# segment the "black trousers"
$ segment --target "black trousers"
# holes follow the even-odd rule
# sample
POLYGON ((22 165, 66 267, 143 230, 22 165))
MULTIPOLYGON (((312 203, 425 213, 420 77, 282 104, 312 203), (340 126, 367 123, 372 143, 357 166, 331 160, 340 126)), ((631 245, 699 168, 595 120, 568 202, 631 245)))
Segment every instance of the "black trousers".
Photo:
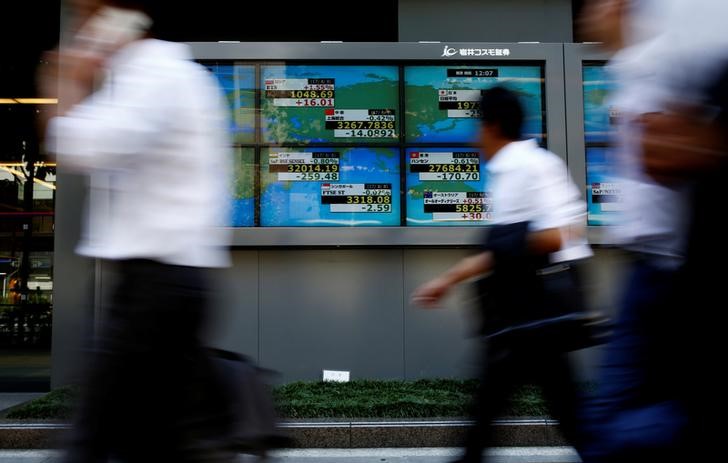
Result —
POLYGON ((172 462, 213 461, 206 446, 213 436, 223 434, 229 421, 226 397, 222 394, 208 355, 202 348, 200 334, 206 320, 209 285, 205 269, 169 265, 147 260, 118 261, 119 280, 108 310, 104 315, 91 352, 66 461, 76 463, 106 462, 111 455, 129 462, 172 462))
MULTIPOLYGON (((483 346, 479 391, 475 395, 471 413, 475 423, 466 434, 464 462, 481 462, 485 448, 492 447, 493 441, 491 422, 502 415, 509 398, 518 387, 526 384, 540 386, 552 416, 559 420, 562 433, 568 442, 580 450, 583 440, 579 425, 582 403, 582 397, 575 380, 568 353, 560 351, 558 347, 553 347, 555 339, 550 342, 535 339, 505 340, 497 337, 483 346)), ((503 307, 506 312, 533 310, 529 314, 532 319, 546 318, 586 309, 581 281, 581 262, 572 262, 568 265, 555 267, 555 271, 541 277, 542 291, 534 294, 520 294, 514 289, 501 299, 500 305, 497 299, 486 299, 482 301, 487 316, 491 304, 495 304, 496 316, 498 307, 503 307), (519 300, 523 306, 516 305, 519 300)), ((485 320, 485 327, 494 320, 485 320)))
POLYGON ((567 354, 544 354, 532 351, 515 351, 490 345, 486 354, 479 387, 474 400, 471 413, 475 423, 467 432, 464 445, 465 449, 462 462, 484 462, 483 451, 493 445, 492 421, 501 416, 508 400, 518 386, 526 384, 540 386, 547 402, 552 416, 559 420, 561 430, 567 441, 578 448, 579 436, 577 422, 580 399, 567 354))

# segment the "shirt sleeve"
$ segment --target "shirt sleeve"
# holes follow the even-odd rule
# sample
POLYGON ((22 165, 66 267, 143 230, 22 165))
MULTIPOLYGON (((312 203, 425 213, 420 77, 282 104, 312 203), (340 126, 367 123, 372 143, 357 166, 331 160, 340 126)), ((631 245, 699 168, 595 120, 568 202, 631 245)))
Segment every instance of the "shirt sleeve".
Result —
POLYGON ((554 228, 559 228, 582 223, 586 215, 586 206, 579 193, 578 189, 571 179, 566 166, 560 158, 550 153, 543 153, 547 160, 535 168, 533 174, 534 179, 531 185, 530 194, 534 202, 534 219, 532 223, 532 230, 536 231, 554 228))
POLYGON ((158 143, 158 139, 164 131, 166 108, 165 94, 170 90, 164 85, 160 85, 159 79, 141 72, 136 74, 127 72, 126 75, 119 75, 110 80, 96 93, 90 96, 74 107, 64 116, 53 118, 49 123, 47 134, 47 148, 59 156, 59 161, 65 166, 78 171, 86 172, 101 169, 118 169, 128 167, 153 144, 158 143))

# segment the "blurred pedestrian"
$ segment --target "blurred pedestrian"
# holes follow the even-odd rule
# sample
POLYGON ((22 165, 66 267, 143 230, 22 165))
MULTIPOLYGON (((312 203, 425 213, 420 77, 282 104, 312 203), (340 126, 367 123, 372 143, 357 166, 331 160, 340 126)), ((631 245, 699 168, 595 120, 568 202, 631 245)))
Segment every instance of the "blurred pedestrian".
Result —
POLYGON ((702 89, 701 98, 688 105, 670 108, 663 112, 645 115, 642 119, 643 129, 642 146, 645 171, 660 183, 688 182, 691 186, 689 223, 685 262, 681 270, 679 284, 676 290, 679 309, 675 317, 671 339, 678 347, 677 355, 672 358, 674 382, 678 385, 675 400, 681 404, 685 419, 680 440, 684 448, 682 454, 698 461, 713 458, 721 452, 722 426, 718 423, 726 413, 725 401, 718 400, 727 386, 724 375, 714 375, 715 366, 722 362, 722 339, 724 327, 714 316, 716 308, 721 306, 726 273, 722 266, 728 259, 720 215, 724 207, 723 192, 728 173, 728 54, 721 62, 723 67, 715 79, 702 89))
MULTIPOLYGON (((587 40, 603 42, 615 54, 610 61, 609 71, 617 82, 617 91, 609 98, 619 113, 615 147, 617 161, 620 166, 626 209, 624 222, 617 230, 617 240, 632 256, 613 337, 607 346, 596 395, 587 408, 586 420, 589 424, 590 443, 582 455, 586 462, 682 461, 694 455, 688 438, 691 415, 686 398, 696 371, 688 367, 692 324, 685 311, 692 304, 686 300, 686 255, 696 239, 691 237, 694 184, 686 175, 670 175, 667 158, 645 157, 647 145, 654 147, 656 127, 668 128, 665 113, 685 113, 681 108, 693 106, 699 93, 713 77, 728 40, 720 25, 727 12, 725 2, 713 0, 593 0, 587 4, 582 23, 587 40), (673 71, 677 66, 690 70, 677 75, 673 71)), ((701 164, 701 156, 690 156, 692 149, 683 131, 703 133, 703 141, 694 148, 715 138, 688 116, 679 130, 676 124, 659 136, 659 144, 677 149, 685 162, 683 174, 693 170, 689 163, 701 164)))
POLYGON ((89 175, 90 191, 85 226, 77 250, 82 255, 102 260, 120 276, 101 318, 83 387, 66 462, 103 462, 113 455, 125 461, 175 462, 222 461, 230 456, 218 450, 215 436, 225 433, 230 413, 207 353, 202 349, 200 337, 209 313, 210 269, 229 265, 226 233, 229 163, 226 111, 220 91, 213 77, 201 66, 193 62, 189 47, 153 38, 154 20, 159 13, 154 0, 104 0, 82 3, 85 18, 69 42, 50 58, 57 60, 58 74, 40 76, 41 87, 51 92, 59 84, 59 114, 47 122, 47 148, 57 155, 59 166, 89 175))
POLYGON ((567 439, 576 445, 578 438, 576 418, 578 395, 567 353, 570 348, 562 344, 568 335, 559 323, 551 324, 552 334, 545 337, 546 331, 532 328, 512 329, 539 320, 555 320, 560 317, 583 312, 585 308, 579 278, 579 264, 592 255, 585 237, 585 205, 561 158, 542 148, 533 140, 521 141, 523 111, 516 94, 500 86, 483 92, 481 104, 482 119, 481 146, 486 159, 493 207, 493 224, 485 244, 485 251, 462 260, 446 272, 416 289, 412 296, 413 303, 433 308, 453 286, 468 279, 493 273, 486 278, 484 333, 489 340, 479 389, 476 394, 473 413, 476 423, 468 432, 461 462, 480 462, 484 449, 492 445, 490 423, 506 406, 509 397, 519 384, 535 384, 540 386, 567 439))

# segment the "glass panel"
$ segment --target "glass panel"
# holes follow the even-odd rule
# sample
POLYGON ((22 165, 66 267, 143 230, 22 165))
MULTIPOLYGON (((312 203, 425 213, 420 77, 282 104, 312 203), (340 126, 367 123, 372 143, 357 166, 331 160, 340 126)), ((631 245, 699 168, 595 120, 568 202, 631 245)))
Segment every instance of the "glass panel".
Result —
POLYGON ((45 161, 40 154, 37 135, 36 117, 40 111, 55 111, 54 105, 0 104, 0 125, 5 129, 0 144, 0 391, 41 391, 49 389, 53 277, 53 246, 56 169, 55 163, 45 161))
POLYGON ((207 68, 215 74, 226 97, 231 113, 231 133, 234 143, 245 144, 251 144, 255 142, 255 66, 224 64, 208 64, 207 68))
POLYGON ((254 148, 236 148, 234 152, 232 216, 231 225, 234 227, 250 227, 255 225, 255 173, 256 169, 255 160, 255 152, 254 148))
POLYGON ((498 85, 503 85, 518 93, 526 113, 524 135, 543 144, 546 136, 543 98, 544 92, 543 68, 539 66, 500 65, 496 66, 480 65, 475 66, 411 66, 405 68, 405 107, 406 143, 469 143, 475 141, 478 135, 480 94, 482 90, 498 85))
POLYGON ((262 131, 263 141, 271 143, 340 143, 344 142, 397 143, 399 135, 399 79, 397 66, 330 66, 278 65, 274 66, 263 66, 261 79, 262 131))
POLYGON ((463 226, 486 225, 491 218, 491 203, 486 187, 485 159, 478 150, 466 147, 454 148, 408 148, 406 152, 407 164, 406 190, 407 194, 407 226, 463 226))
POLYGON ((615 223, 623 204, 620 184, 617 175, 613 152, 610 148, 616 120, 616 111, 609 104, 608 95, 614 88, 615 83, 610 77, 603 63, 588 63, 583 66, 584 133, 585 139, 586 173, 587 179, 588 225, 607 225, 615 223))
POLYGON ((398 226, 400 222, 400 160, 396 148, 264 148, 261 153, 261 190, 260 221, 262 226, 398 226))

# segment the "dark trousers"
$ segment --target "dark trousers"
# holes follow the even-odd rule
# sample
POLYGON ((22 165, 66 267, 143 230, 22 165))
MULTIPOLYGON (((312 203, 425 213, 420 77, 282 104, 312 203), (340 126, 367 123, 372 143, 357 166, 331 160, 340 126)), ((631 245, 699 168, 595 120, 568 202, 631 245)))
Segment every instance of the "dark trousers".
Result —
POLYGON ((202 442, 223 431, 226 425, 226 398, 221 394, 208 356, 202 348, 199 335, 206 320, 209 285, 204 269, 169 265, 147 260, 130 260, 117 263, 120 277, 109 308, 103 315, 90 357, 66 462, 75 463, 105 462, 112 454, 128 462, 173 462, 208 461, 204 455, 209 455, 202 442))
POLYGON ((586 462, 608 462, 681 461, 684 447, 686 416, 684 405, 685 383, 684 337, 679 335, 687 326, 682 328, 679 314, 688 308, 680 306, 677 289, 681 287, 680 272, 659 267, 643 257, 637 257, 634 262, 613 335, 607 346, 596 396, 589 401, 585 417, 589 427, 590 442, 582 456, 586 462))
POLYGON ((496 346, 489 346, 479 387, 473 404, 472 417, 476 422, 467 432, 465 444, 465 452, 462 460, 466 462, 481 462, 483 451, 494 443, 491 422, 502 414, 509 398, 518 386, 528 384, 540 386, 547 402, 552 416, 559 420, 561 430, 567 440, 575 445, 578 440, 577 429, 577 415, 579 396, 567 354, 551 354, 541 355, 533 351, 521 352, 500 349, 496 346))
MULTIPOLYGON (((581 408, 581 396, 575 381, 568 353, 558 346, 560 335, 554 331, 545 339, 536 337, 536 332, 517 339, 513 338, 491 337, 487 344, 484 343, 483 367, 480 377, 480 385, 473 402, 472 415, 475 423, 466 434, 464 462, 481 462, 484 449, 492 446, 493 440, 491 422, 502 414, 509 398, 519 386, 526 384, 540 386, 552 416, 559 420, 561 430, 567 441, 580 448, 581 434, 577 425, 578 413, 581 408)), ((486 317, 483 332, 489 334, 488 328, 499 321, 498 315, 503 314, 503 318, 514 317, 514 312, 522 312, 533 320, 546 318, 586 310, 581 283, 581 262, 571 262, 567 265, 554 266, 552 271, 539 277, 539 285, 529 293, 523 289, 519 292, 513 288, 505 294, 500 294, 501 286, 491 287, 485 286, 481 293, 486 297, 482 302, 486 317), (489 298, 489 292, 499 297, 489 298)), ((562 336, 568 337, 565 331, 562 336)))

